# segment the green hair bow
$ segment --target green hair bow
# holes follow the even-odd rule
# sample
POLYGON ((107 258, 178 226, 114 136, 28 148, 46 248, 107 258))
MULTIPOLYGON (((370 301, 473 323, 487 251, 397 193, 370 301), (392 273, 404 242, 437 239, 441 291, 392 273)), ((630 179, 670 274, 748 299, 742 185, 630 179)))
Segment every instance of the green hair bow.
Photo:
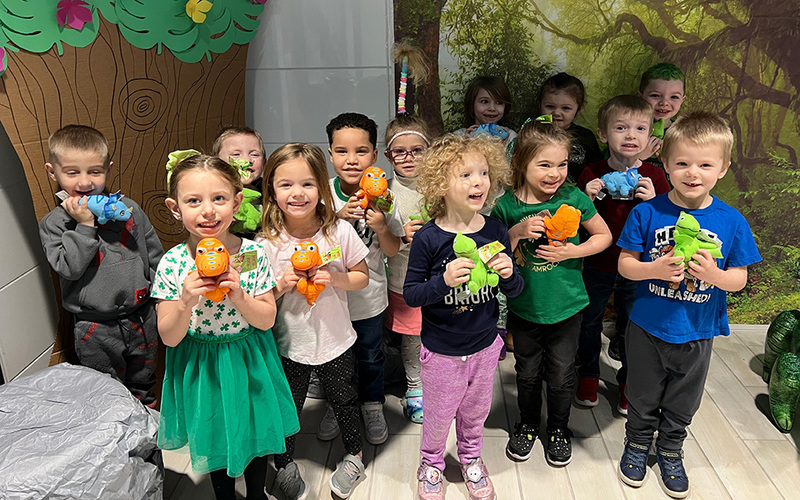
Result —
POLYGON ((202 154, 198 151, 193 149, 187 150, 178 150, 171 152, 168 156, 168 160, 166 164, 167 176, 167 187, 169 188, 171 178, 174 170, 180 162, 187 158, 202 154))

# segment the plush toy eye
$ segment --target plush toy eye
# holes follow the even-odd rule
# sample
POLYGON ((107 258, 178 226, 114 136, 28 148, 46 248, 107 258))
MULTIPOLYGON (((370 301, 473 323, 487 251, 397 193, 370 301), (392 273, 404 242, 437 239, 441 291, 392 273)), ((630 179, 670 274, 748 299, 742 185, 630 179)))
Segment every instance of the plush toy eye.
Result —
POLYGON ((206 249, 201 247, 199 247, 196 249, 196 253, 199 255, 203 255, 206 253, 206 249))
POLYGON ((317 249, 316 245, 312 244, 310 244, 306 247, 308 251, 313 252, 317 251, 317 249))
POLYGON ((294 252, 296 252, 304 249, 302 245, 295 245, 294 248, 294 252))
POLYGON ((383 171, 380 175, 381 178, 386 178, 386 173, 384 172, 383 171))
POLYGON ((224 246, 220 245, 221 246, 217 246, 215 249, 216 252, 223 253, 225 250, 224 246))
POLYGON ((373 172, 372 172, 367 172, 365 175, 370 178, 376 177, 375 176, 373 172))

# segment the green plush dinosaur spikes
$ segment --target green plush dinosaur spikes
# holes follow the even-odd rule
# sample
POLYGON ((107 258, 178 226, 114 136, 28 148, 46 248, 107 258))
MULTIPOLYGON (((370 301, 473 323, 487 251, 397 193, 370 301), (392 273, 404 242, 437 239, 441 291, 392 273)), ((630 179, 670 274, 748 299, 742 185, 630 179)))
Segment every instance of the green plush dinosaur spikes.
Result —
POLYGON ((652 135, 662 140, 664 139, 665 129, 665 122, 663 118, 662 119, 656 120, 653 125, 653 130, 652 135))
POLYGON ((790 351, 797 354, 800 344, 800 311, 794 310, 788 310, 779 313, 771 323, 766 335, 765 342, 762 378, 765 382, 769 382, 771 373, 775 362, 781 354, 790 351))
POLYGON ((707 233, 702 230, 698 222, 692 215, 681 211, 675 225, 673 237, 674 241, 674 256, 679 257, 683 257, 685 270, 687 270, 692 257, 700 249, 707 249, 713 258, 721 258, 723 256, 718 243, 708 238, 707 233))
POLYGON ((787 433, 791 431, 800 395, 800 357, 793 353, 786 352, 781 355, 773 367, 769 384, 769 393, 770 411, 775 422, 781 432, 787 433))
POLYGON ((457 257, 464 257, 469 258, 474 262, 475 266, 470 272, 470 277, 467 286, 472 294, 477 294, 481 288, 487 285, 494 287, 498 285, 499 281, 499 277, 497 273, 486 265, 480 257, 478 252, 476 243, 473 239, 458 232, 453 243, 453 248, 457 257))

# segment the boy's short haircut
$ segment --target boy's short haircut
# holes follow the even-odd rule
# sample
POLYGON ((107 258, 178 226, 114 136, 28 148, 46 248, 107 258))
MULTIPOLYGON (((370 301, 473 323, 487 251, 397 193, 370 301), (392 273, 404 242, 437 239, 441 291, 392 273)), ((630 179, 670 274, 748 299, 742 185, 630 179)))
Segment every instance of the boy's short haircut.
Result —
POLYGON ((585 103, 585 88, 581 80, 565 72, 561 72, 550 77, 543 83, 539 93, 537 101, 540 107, 543 97, 547 94, 562 91, 574 99, 578 105, 579 110, 583 108, 585 103))
POLYGON ((725 165, 730 161, 734 138, 728 121, 716 114, 702 111, 694 111, 680 117, 668 128, 664 138, 661 155, 665 160, 669 158, 672 150, 677 142, 688 140, 699 146, 704 146, 717 143, 721 148, 725 165))
POLYGON ((48 161, 53 164, 59 163, 59 155, 67 150, 88 151, 99 154, 103 159, 104 166, 108 166, 110 159, 108 142, 102 133, 95 128, 83 125, 68 125, 59 129, 50 136, 48 140, 49 157, 48 161))
POLYGON ((343 113, 337 116, 330 121, 326 128, 327 135, 329 140, 329 147, 333 144, 333 133, 344 128, 352 128, 361 129, 367 132, 369 136, 369 140, 373 147, 373 149, 377 149, 377 132, 378 128, 376 122, 365 115, 358 113, 343 113))
POLYGON ((598 112, 598 129, 606 131, 608 125, 618 116, 627 114, 649 116, 650 130, 652 133, 652 124, 654 117, 654 111, 652 106, 643 97, 635 95, 620 95, 610 99, 603 104, 598 112))
POLYGON ((646 87, 654 80, 664 80, 668 81, 675 80, 680 80, 685 85, 685 76, 681 69, 676 66, 675 64, 662 62, 655 65, 647 69, 642 75, 638 92, 643 93, 646 87))
POLYGON ((430 144, 432 138, 429 126, 425 120, 416 115, 399 115, 387 124, 385 135, 385 144, 388 149, 391 145, 390 142, 394 135, 400 132, 409 131, 415 131, 420 133, 425 136, 428 144, 430 144))
POLYGON ((256 130, 246 126, 227 126, 220 130, 212 145, 212 150, 211 154, 214 156, 218 156, 222 148, 222 145, 226 139, 236 135, 245 135, 254 136, 259 141, 262 157, 266 159, 266 153, 262 137, 256 130))
POLYGON ((503 116, 497 122, 498 126, 504 124, 506 118, 509 114, 512 104, 512 98, 511 93, 504 79, 496 76, 478 76, 471 81, 465 93, 464 99, 465 121, 465 127, 470 127, 476 123, 476 119, 474 109, 474 102, 478 94, 481 89, 486 90, 492 98, 503 103, 505 107, 503 116))

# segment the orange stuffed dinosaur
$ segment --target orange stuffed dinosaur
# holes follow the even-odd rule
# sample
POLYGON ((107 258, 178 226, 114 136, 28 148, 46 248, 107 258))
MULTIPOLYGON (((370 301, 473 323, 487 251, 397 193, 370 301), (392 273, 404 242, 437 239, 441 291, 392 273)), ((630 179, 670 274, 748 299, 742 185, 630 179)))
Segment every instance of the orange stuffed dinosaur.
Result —
POLYGON ((359 184, 360 189, 355 194, 356 198, 360 200, 362 210, 366 209, 370 203, 376 198, 384 195, 388 188, 388 183, 385 172, 378 167, 372 166, 366 169, 359 184))
MULTIPOLYGON (((198 244, 196 251, 195 265, 200 276, 205 277, 215 277, 219 276, 227 271, 229 265, 230 257, 228 252, 224 245, 216 238, 204 238, 198 244)), ((228 287, 218 287, 204 296, 216 302, 221 302, 230 290, 228 287)))
MULTIPOLYGON (((304 241, 295 246, 295 250, 290 259, 293 267, 298 270, 303 271, 308 271, 314 267, 323 265, 323 263, 316 244, 310 241, 304 241)), ((321 292, 325 289, 325 285, 321 284, 317 284, 312 281, 305 279, 300 279, 297 284, 297 288, 300 293, 306 296, 308 305, 313 305, 321 292)))
POLYGON ((566 204, 562 204, 553 216, 544 216, 544 223, 546 228, 545 232, 550 246, 555 241, 563 241, 576 235, 581 221, 581 212, 577 209, 566 204))

